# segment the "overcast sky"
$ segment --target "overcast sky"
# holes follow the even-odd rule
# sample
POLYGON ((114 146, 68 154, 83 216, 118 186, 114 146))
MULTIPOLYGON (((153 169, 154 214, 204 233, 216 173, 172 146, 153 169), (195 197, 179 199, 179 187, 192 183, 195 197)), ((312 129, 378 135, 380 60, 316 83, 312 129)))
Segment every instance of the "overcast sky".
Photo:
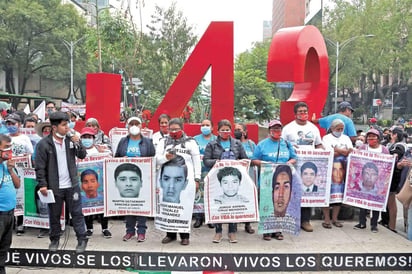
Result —
MULTIPOLYGON (((263 34, 263 20, 271 20, 272 8, 272 0, 258 0, 254 1, 238 0, 175 0, 177 9, 182 11, 184 15, 188 20, 188 23, 194 26, 195 32, 200 38, 207 28, 211 21, 234 21, 234 52, 235 56, 240 53, 250 48, 253 42, 262 40, 263 34)), ((166 8, 170 6, 172 2, 171 0, 144 0, 144 6, 142 10, 143 27, 150 22, 150 15, 154 13, 154 9, 155 3, 161 7, 166 8)))

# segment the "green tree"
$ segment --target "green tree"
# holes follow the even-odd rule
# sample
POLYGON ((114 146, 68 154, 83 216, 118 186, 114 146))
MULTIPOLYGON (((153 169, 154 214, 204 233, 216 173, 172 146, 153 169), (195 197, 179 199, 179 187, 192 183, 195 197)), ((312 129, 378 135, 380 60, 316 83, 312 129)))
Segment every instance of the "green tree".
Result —
POLYGON ((256 120, 257 117, 259 121, 272 119, 275 111, 279 109, 280 103, 280 99, 275 99, 273 95, 274 84, 266 81, 267 69, 267 61, 270 44, 270 39, 263 42, 255 43, 254 47, 250 50, 242 53, 235 59, 234 85, 235 116, 239 119, 256 120))
MULTIPOLYGON (((0 1, 0 38, 0 65, 6 74, 6 90, 12 93, 22 94, 25 90, 28 79, 35 73, 42 71, 47 73, 49 77, 66 78, 61 75, 67 75, 66 79, 70 79, 70 69, 69 56, 67 50, 61 40, 77 40, 85 33, 85 22, 78 14, 72 5, 61 5, 59 0, 41 0, 37 1, 21 0, 13 1, 0 1), (14 86, 13 78, 18 78, 19 82, 19 87, 14 86), (18 75, 14 75, 17 70, 18 75)), ((83 68, 88 68, 83 61, 83 68)), ((81 68, 79 63, 77 69, 81 68)))

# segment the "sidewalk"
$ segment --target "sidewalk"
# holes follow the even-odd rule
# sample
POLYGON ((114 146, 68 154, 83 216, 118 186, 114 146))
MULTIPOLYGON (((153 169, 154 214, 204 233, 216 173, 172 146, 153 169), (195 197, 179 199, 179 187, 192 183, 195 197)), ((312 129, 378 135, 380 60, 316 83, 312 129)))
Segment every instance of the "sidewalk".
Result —
MULTIPOLYGON (((220 244, 211 243, 215 231, 204 225, 200 228, 192 230, 189 246, 181 246, 179 240, 165 245, 161 243, 161 239, 165 236, 164 232, 154 229, 153 220, 148 221, 148 228, 145 242, 139 243, 135 240, 127 242, 121 241, 126 229, 123 221, 111 219, 109 223, 109 228, 113 235, 112 239, 106 239, 102 237, 100 226, 95 220, 94 229, 94 234, 90 240, 87 249, 88 251, 123 252, 136 252, 145 254, 153 253, 168 254, 185 253, 189 254, 204 253, 215 253, 231 255, 241 253, 248 253, 257 255, 264 254, 275 254, 281 256, 285 254, 299 255, 314 254, 356 253, 360 254, 383 253, 408 253, 412 256, 412 241, 408 241, 404 232, 402 212, 398 212, 398 234, 394 233, 382 226, 378 227, 379 233, 371 233, 369 225, 366 230, 354 230, 355 221, 345 221, 342 228, 323 229, 320 220, 313 221, 314 233, 303 232, 298 236, 285 235, 284 241, 266 241, 262 240, 262 235, 254 234, 250 235, 245 232, 243 224, 239 224, 237 233, 238 243, 230 244, 227 237, 227 225, 223 226, 224 238, 220 244)), ((69 273, 129 273, 125 270, 101 269, 59 268, 47 268, 17 267, 13 266, 7 268, 7 273, 58 273, 62 274, 69 273)), ((37 238, 38 229, 28 228, 23 236, 13 235, 13 243, 12 248, 18 248, 39 249, 47 252, 49 238, 37 238)), ((68 227, 60 242, 60 250, 65 240, 68 240, 64 250, 74 250, 77 242, 72 227, 68 227)), ((349 271, 336 271, 332 269, 333 273, 352 273, 349 271)), ((412 268, 412 257, 410 260, 408 267, 412 268)), ((257 231, 257 223, 252 225, 257 231)), ((234 272, 238 269, 226 269, 234 272)), ((375 273, 376 271, 367 272, 363 273, 375 273)), ((236 272, 240 273, 253 273, 251 272, 236 272)), ((263 273, 274 273, 272 272, 259 272, 263 273)), ((301 273, 299 272, 286 272, 290 273, 301 273)))

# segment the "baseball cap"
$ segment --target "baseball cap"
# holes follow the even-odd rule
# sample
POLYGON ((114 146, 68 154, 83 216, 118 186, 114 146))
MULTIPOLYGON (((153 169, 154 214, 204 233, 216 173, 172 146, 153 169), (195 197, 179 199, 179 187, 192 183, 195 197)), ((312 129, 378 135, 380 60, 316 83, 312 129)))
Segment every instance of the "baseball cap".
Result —
POLYGON ((140 118, 133 116, 135 117, 131 117, 127 120, 127 124, 128 124, 133 121, 137 121, 141 124, 142 123, 140 118))
POLYGON ((349 109, 353 112, 354 110, 349 102, 345 101, 343 102, 341 102, 338 107, 339 110, 343 111, 348 108, 349 109))
POLYGON ((380 138, 381 137, 380 132, 376 129, 372 128, 368 130, 366 134, 367 137, 369 134, 373 134, 379 137, 377 138, 380 138))
POLYGON ((86 135, 90 135, 94 136, 96 135, 96 131, 93 128, 89 127, 84 127, 81 132, 81 136, 86 135))
POLYGON ((268 128, 274 127, 274 126, 278 125, 282 126, 282 124, 279 120, 273 119, 275 120, 270 121, 268 128))
POLYGON ((21 119, 19 115, 15 113, 11 113, 13 114, 8 115, 6 119, 6 122, 10 122, 14 124, 19 123, 21 123, 21 119))

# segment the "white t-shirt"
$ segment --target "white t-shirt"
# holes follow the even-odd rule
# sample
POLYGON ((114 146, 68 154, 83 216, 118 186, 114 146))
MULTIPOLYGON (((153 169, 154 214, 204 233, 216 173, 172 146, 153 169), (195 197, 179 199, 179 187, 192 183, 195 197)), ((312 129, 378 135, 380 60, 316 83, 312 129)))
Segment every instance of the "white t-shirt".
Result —
POLYGON ((12 140, 11 142, 12 148, 12 154, 16 156, 29 153, 32 154, 33 152, 33 146, 31 142, 29 137, 25 135, 21 134, 17 136, 10 136, 12 140))
POLYGON ((347 135, 343 135, 343 134, 338 138, 333 135, 332 133, 325 135, 323 138, 323 143, 326 149, 333 149, 336 147, 344 149, 348 149, 352 148, 353 150, 353 146, 352 143, 350 139, 347 135))
POLYGON ((315 148, 316 145, 322 144, 319 129, 311 122, 307 121, 305 125, 299 125, 296 121, 292 121, 283 128, 282 133, 282 138, 284 139, 293 145, 300 147, 298 148, 303 148, 308 146, 311 148, 315 148))

